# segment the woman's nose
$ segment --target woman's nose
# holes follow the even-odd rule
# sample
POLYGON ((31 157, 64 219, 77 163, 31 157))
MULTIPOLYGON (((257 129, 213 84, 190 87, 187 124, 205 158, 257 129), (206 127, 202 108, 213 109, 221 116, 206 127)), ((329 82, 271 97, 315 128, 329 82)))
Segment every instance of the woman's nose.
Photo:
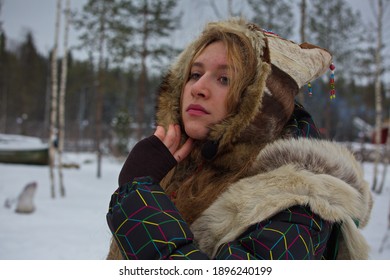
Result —
POLYGON ((194 97, 207 98, 209 97, 210 93, 209 85, 208 80, 206 75, 204 75, 198 79, 193 85, 191 91, 191 92, 194 97))

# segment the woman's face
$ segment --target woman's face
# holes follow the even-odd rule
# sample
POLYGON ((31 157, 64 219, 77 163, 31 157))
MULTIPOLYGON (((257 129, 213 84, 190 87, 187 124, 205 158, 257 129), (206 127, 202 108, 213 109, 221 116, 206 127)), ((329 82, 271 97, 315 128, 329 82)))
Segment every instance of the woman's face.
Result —
POLYGON ((182 97, 182 103, 181 112, 186 134, 191 138, 198 140, 206 139, 210 126, 219 122, 225 118, 228 114, 226 104, 227 95, 229 90, 231 76, 230 77, 225 44, 221 41, 217 41, 206 47, 194 61, 190 69, 189 79, 185 85, 182 97))

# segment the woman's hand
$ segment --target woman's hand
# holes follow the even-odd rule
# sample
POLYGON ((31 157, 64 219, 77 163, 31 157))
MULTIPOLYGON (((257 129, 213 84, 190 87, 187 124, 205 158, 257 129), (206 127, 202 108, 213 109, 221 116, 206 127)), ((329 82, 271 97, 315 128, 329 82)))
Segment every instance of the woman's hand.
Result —
POLYGON ((193 139, 188 138, 184 144, 180 148, 181 137, 181 133, 180 126, 176 124, 170 124, 166 133, 165 129, 161 126, 157 126, 156 130, 154 134, 157 138, 158 137, 169 150, 178 163, 185 159, 191 151, 193 147, 193 139))

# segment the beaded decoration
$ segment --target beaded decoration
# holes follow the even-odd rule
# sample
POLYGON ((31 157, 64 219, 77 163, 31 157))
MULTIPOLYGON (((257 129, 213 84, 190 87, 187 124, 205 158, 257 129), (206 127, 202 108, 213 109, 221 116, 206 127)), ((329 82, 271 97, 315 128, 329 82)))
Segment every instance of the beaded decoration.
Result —
POLYGON ((308 86, 308 92, 309 96, 312 96, 312 87, 310 81, 307 86, 308 86))
MULTIPOLYGON (((333 63, 329 66, 330 72, 331 70, 330 79, 330 98, 331 100, 335 98, 336 96, 335 84, 334 75, 334 71, 336 67, 335 67, 333 63)), ((312 91, 312 86, 310 81, 307 85, 308 89, 308 95, 311 96, 312 96, 313 92, 312 91)))
POLYGON ((336 96, 335 84, 334 77, 334 73, 335 67, 333 63, 332 63, 329 68, 331 70, 330 79, 330 99, 334 99, 336 96))
POLYGON ((262 30, 263 32, 267 34, 273 35, 277 37, 281 37, 276 33, 271 30, 263 29, 262 30))

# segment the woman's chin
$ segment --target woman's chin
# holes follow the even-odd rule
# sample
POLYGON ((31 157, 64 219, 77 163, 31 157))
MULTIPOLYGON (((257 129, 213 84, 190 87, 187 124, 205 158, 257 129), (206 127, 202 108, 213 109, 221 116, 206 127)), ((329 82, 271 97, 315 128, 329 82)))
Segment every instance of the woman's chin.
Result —
POLYGON ((185 131, 187 135, 191 138, 195 140, 202 140, 206 139, 207 135, 208 135, 209 129, 207 129, 203 127, 195 127, 190 126, 192 127, 186 127, 185 131))

